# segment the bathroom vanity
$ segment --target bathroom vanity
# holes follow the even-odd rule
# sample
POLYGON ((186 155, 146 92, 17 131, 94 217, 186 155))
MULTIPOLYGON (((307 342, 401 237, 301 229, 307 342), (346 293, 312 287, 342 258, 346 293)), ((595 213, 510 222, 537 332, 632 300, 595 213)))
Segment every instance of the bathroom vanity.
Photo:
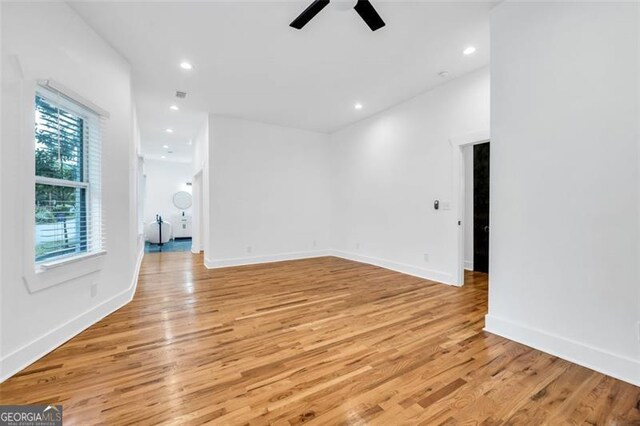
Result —
POLYGON ((192 238, 192 220, 191 216, 176 215, 171 219, 173 234, 173 238, 192 238))

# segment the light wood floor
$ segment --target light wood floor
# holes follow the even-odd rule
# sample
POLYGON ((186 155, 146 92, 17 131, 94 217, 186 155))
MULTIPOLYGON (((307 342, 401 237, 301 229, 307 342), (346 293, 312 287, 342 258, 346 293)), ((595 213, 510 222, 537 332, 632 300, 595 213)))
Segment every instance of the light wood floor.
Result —
POLYGON ((208 422, 220 424, 352 424, 363 425, 547 424, 640 425, 640 389, 527 347, 482 331, 487 305, 486 275, 468 272, 464 288, 453 288, 387 270, 331 257, 208 271, 202 266, 202 257, 186 253, 146 254, 134 300, 0 386, 1 404, 56 403, 63 404, 65 424, 198 424, 208 422))

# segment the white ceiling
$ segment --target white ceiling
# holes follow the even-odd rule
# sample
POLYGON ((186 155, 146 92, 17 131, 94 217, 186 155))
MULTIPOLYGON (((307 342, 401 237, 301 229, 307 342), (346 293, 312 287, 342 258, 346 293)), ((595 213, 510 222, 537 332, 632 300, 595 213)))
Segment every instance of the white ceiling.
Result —
POLYGON ((488 64, 489 58, 489 12, 492 2, 388 2, 371 0, 388 26, 375 32, 371 31, 353 10, 343 11, 329 5, 300 31, 287 26, 312 0, 283 2, 110 2, 78 2, 71 5, 95 30, 128 59, 132 66, 145 157, 158 157, 167 151, 161 147, 167 143, 174 152, 172 159, 189 160, 192 148, 186 143, 194 137, 207 112, 293 127, 329 133, 389 107, 446 81, 488 64), (470 44, 478 48, 474 55, 464 56, 461 51, 470 44), (187 59, 195 68, 190 71, 180 70, 179 63, 187 59), (175 89, 189 92, 186 100, 175 100, 175 89), (168 110, 173 103, 182 108, 177 112, 168 110), (359 112, 354 109, 356 101, 365 105, 359 112), (450 74, 443 78, 437 74, 445 69, 450 74), (165 133, 166 128, 175 129, 173 134, 165 133))

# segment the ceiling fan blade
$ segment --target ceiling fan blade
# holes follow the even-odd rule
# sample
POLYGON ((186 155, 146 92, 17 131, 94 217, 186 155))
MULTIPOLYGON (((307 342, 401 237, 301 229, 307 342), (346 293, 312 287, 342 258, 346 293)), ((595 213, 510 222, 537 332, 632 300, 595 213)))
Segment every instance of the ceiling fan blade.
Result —
POLYGON ((386 25, 371 3, 367 0, 358 0, 354 8, 360 16, 371 29, 373 32, 385 26, 386 25))
POLYGON ((312 4, 305 9, 295 20, 291 22, 290 26, 297 29, 301 29, 314 17, 325 7, 329 4, 329 0, 315 0, 312 4))

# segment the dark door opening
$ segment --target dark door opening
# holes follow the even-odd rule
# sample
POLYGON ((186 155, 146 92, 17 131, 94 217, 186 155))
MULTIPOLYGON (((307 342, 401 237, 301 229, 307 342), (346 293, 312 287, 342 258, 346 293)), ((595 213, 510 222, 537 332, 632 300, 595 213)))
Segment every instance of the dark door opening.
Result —
POLYGON ((489 223, 489 187, 490 165, 490 142, 473 146, 473 186, 474 190, 473 195, 474 205, 473 210, 474 230, 473 235, 474 261, 473 266, 475 271, 489 273, 489 236, 490 232, 489 223))

